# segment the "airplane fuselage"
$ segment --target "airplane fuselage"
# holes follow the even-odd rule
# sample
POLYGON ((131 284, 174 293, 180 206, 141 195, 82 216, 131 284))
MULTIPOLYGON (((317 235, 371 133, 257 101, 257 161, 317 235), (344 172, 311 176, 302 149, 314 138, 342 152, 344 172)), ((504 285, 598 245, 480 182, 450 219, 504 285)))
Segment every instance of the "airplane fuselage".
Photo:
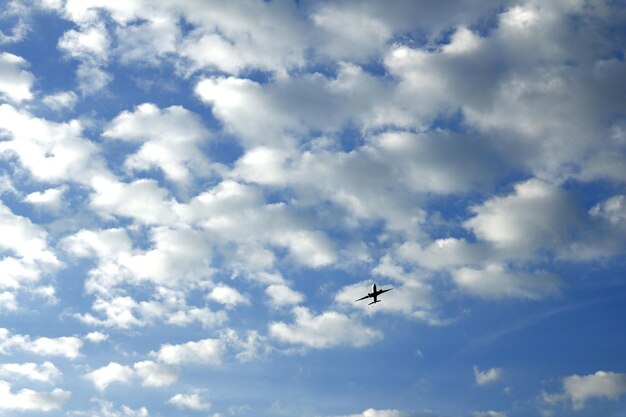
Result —
POLYGON ((373 298, 375 300, 368 304, 370 305, 381 301, 379 299, 378 301, 378 296, 383 293, 391 290, 391 288, 387 289, 380 289, 382 290, 377 289, 377 287, 375 283, 372 286, 372 292, 368 293, 365 297, 355 301, 359 301, 363 299, 369 298, 373 298))

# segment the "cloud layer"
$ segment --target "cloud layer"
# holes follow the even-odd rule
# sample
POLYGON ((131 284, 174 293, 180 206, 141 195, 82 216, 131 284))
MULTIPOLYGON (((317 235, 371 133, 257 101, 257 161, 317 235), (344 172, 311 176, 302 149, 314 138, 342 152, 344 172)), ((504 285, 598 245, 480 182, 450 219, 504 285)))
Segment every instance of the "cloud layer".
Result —
MULTIPOLYGON (((181 409, 222 415, 352 415, 356 416, 471 415, 478 417, 516 416, 520 404, 533 404, 546 413, 588 412, 603 415, 626 391, 622 364, 606 346, 612 334, 581 342, 605 362, 594 361, 555 341, 554 367, 532 362, 520 346, 538 346, 553 333, 550 320, 560 319, 565 345, 581 312, 609 334, 624 309, 609 310, 620 293, 626 241, 626 65, 624 59, 626 14, 611 1, 392 1, 389 5, 376 1, 200 1, 10 0, 0 12, 0 311, 7 328, 0 329, 0 407, 7 412, 64 412, 69 416, 166 416, 181 409), (390 289, 375 306, 357 302, 374 284, 390 289), (367 372, 385 375, 384 360, 401 374, 382 387, 367 372), (468 410, 450 407, 471 388, 481 392, 468 410), (606 318, 593 310, 597 299, 606 301, 606 318), (503 331, 491 317, 504 317, 510 329, 503 331), (547 381, 562 381, 554 390, 538 388, 547 381), (306 401, 296 389, 305 389, 319 401, 306 401), (474 363, 503 364, 481 371, 474 363), (328 380, 342 391, 327 393, 328 380), (238 380, 240 392, 224 381, 238 380), (502 399, 494 394, 506 382, 502 399), (524 365, 541 371, 523 373, 524 365)), ((615 335, 614 350, 626 345, 615 335)))

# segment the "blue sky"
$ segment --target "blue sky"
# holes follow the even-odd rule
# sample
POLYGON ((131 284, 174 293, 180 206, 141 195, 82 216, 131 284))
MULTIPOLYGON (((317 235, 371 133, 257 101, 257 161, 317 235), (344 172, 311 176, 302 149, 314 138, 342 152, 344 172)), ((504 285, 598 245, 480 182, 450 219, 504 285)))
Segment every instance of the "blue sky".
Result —
POLYGON ((626 10, 620 2, 571 0, 541 1, 274 1, 126 0, 0 1, 0 416, 133 417, 196 416, 425 417, 626 416, 626 287, 624 283, 626 243, 626 10), (392 288, 378 304, 354 303, 375 284, 392 288))

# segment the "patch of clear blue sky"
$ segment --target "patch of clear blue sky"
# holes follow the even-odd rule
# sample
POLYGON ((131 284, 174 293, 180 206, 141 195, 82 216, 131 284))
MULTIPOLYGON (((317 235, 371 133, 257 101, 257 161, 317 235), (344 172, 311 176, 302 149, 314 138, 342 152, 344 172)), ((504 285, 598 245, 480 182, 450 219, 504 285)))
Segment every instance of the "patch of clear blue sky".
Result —
POLYGON ((57 42, 64 32, 73 28, 72 24, 51 13, 36 13, 32 15, 32 30, 21 42, 2 45, 3 50, 22 57, 29 62, 28 70, 36 76, 35 88, 49 94, 59 91, 73 90, 74 86, 74 78, 77 62, 73 60, 60 59, 57 49, 57 42))

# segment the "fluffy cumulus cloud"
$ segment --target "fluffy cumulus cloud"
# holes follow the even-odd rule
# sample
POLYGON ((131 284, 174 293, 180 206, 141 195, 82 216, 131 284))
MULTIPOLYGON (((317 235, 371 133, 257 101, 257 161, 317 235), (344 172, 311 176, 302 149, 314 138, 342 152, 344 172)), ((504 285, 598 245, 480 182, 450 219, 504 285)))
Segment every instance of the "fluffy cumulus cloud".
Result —
POLYGON ((23 68, 27 65, 27 61, 22 57, 3 51, 0 55, 0 97, 8 99, 11 101, 18 102, 31 99, 32 95, 31 88, 34 81, 34 76, 23 68))
POLYGON ((179 372, 176 370, 168 366, 150 361, 144 361, 133 364, 138 377, 142 379, 142 384, 146 386, 157 387, 167 386, 177 381, 179 377, 179 372))
POLYGON ((135 375, 135 374, 132 368, 111 361, 109 364, 90 372, 84 376, 100 391, 104 391, 111 383, 125 383, 130 381, 135 375))
POLYGON ((0 142, 0 154, 5 158, 16 157, 24 168, 38 181, 47 182, 61 182, 70 181, 80 183, 88 183, 96 173, 104 171, 104 167, 97 155, 97 146, 80 136, 83 128, 79 121, 75 120, 65 123, 58 123, 34 116, 27 111, 18 109, 8 104, 1 104, 0 109, 0 132, 4 138, 9 139, 0 142))
POLYGON ((172 365, 191 364, 196 364, 217 365, 221 363, 225 350, 225 346, 223 341, 219 339, 204 339, 196 341, 192 341, 177 345, 167 344, 161 346, 158 352, 155 353, 156 358, 164 363, 172 365))
POLYGON ((211 403, 207 402, 198 394, 177 394, 171 397, 167 402, 180 408, 185 408, 198 411, 208 411, 211 407, 211 403))
POLYGON ((52 338, 46 337, 39 337, 34 339, 27 335, 13 334, 8 330, 4 328, 0 328, 0 352, 5 354, 15 351, 20 351, 29 352, 41 356, 58 356, 70 359, 77 359, 81 354, 80 350, 83 345, 83 341, 77 337, 71 336, 65 336, 52 338))
POLYGON ((524 272, 520 271, 513 271, 500 264, 491 264, 482 269, 462 268, 453 272, 454 281, 460 288, 469 293, 481 297, 491 299, 516 298, 523 298, 534 299, 558 293, 561 280, 553 274, 543 271, 524 272))
POLYGON ((626 374, 613 372, 597 371, 596 373, 588 375, 571 375, 563 379, 563 387, 565 395, 571 400, 574 409, 577 410, 584 408, 586 402, 593 398, 602 398, 616 400, 626 392, 626 374))
POLYGON ((208 168, 208 161, 203 157, 198 145, 209 134, 198 117, 180 106, 173 106, 163 110, 150 103, 146 103, 138 106, 134 113, 124 112, 113 119, 103 134, 105 137, 140 144, 139 150, 126 158, 125 165, 128 169, 139 170, 147 170, 153 167, 161 169, 169 180, 177 182, 185 182, 190 179, 190 169, 202 175, 208 168))
POLYGON ((575 205, 565 192, 558 188, 537 180, 531 180, 515 185, 515 192, 511 195, 504 197, 496 197, 473 209, 475 215, 465 223, 465 227, 473 231, 475 235, 499 248, 521 251, 536 250, 542 248, 553 249, 565 244, 570 239, 569 235, 579 220, 575 205))
POLYGON ((236 289, 223 285, 218 285, 217 287, 213 288, 209 294, 208 293, 208 298, 219 303, 224 305, 227 307, 234 307, 239 304, 249 304, 248 298, 240 293, 236 289))
POLYGON ((97 404, 94 407, 86 411, 73 411, 69 413, 69 415, 76 416, 86 416, 93 417, 97 416, 116 417, 149 417, 150 413, 146 407, 132 408, 126 405, 119 406, 113 402, 107 401, 100 399, 93 399, 91 400, 97 404))
POLYGON ((17 294, 23 293, 54 300, 54 288, 47 285, 43 280, 44 276, 54 273, 61 267, 62 263, 48 244, 48 234, 45 229, 31 222, 29 218, 18 215, 0 201, 0 266, 4 274, 0 279, 0 288, 3 292, 0 298, 0 307, 5 310, 14 311, 18 308, 17 294))
POLYGON ((86 335, 85 334, 85 339, 92 343, 101 343, 107 340, 109 337, 108 335, 101 332, 96 331, 92 332, 91 332, 86 335))
POLYGON ((269 303, 274 307, 278 308, 280 307, 293 305, 301 303, 305 298, 303 294, 296 291, 283 284, 272 284, 267 287, 265 291, 269 298, 269 303))
POLYGON ((53 382, 61 376, 61 372, 53 363, 46 361, 41 364, 31 363, 25 363, 21 364, 17 363, 5 363, 0 366, 0 376, 7 378, 25 378, 33 381, 46 382, 53 382))
POLYGON ((135 363, 132 367, 119 364, 115 362, 111 362, 107 365, 89 372, 84 376, 100 391, 104 391, 107 387, 113 383, 130 383, 136 378, 141 379, 143 386, 152 387, 161 387, 168 386, 174 383, 178 380, 180 373, 175 369, 163 364, 147 360, 135 363))
POLYGON ((23 412, 27 411, 42 412, 46 412, 60 409, 71 396, 70 392, 57 388, 50 392, 40 392, 25 388, 13 393, 11 385, 4 381, 0 381, 0 410, 23 412))
POLYGON ((480 385, 480 386, 489 384, 494 382, 498 380, 502 377, 503 371, 501 368, 492 368, 485 371, 480 371, 475 365, 473 368, 476 384, 480 385))
POLYGON ((350 317, 334 311, 327 311, 315 317, 306 307, 297 307, 293 309, 294 321, 291 325, 284 322, 274 322, 270 324, 269 329, 270 335, 281 342, 319 349, 340 345, 364 346, 376 340, 380 339, 382 335, 379 331, 367 327, 350 317))

